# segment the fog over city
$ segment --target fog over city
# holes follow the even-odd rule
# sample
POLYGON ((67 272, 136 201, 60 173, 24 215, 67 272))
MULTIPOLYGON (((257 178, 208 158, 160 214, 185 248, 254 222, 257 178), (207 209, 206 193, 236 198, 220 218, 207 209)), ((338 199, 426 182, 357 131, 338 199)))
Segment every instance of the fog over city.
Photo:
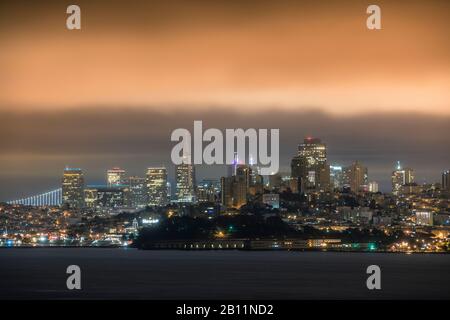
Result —
MULTIPOLYGON (((346 165, 357 159, 369 168, 369 180, 379 182, 381 191, 390 191, 390 176, 397 160, 416 171, 416 183, 440 181, 440 174, 450 166, 449 142, 450 132, 450 46, 448 41, 449 1, 377 1, 382 10, 382 30, 367 30, 367 2, 256 1, 252 0, 237 3, 229 1, 131 1, 125 7, 121 1, 76 1, 81 9, 81 30, 68 31, 65 24, 67 3, 55 1, 24 2, 19 0, 0 3, 0 189, 0 200, 8 200, 58 188, 65 165, 79 167, 85 171, 87 183, 104 183, 106 169, 119 165, 130 174, 143 176, 147 167, 165 165, 173 183, 173 167, 170 161, 170 133, 177 128, 192 128, 193 120, 202 120, 205 128, 280 128, 280 172, 290 174, 290 161, 305 136, 319 137, 328 146, 328 163, 346 165)), ((224 167, 197 167, 197 178, 217 177, 225 172, 224 167)))
MULTIPOLYGON (((170 159, 170 152, 175 143, 170 141, 170 133, 177 128, 192 130, 194 120, 202 119, 204 128, 280 128, 280 172, 290 174, 290 160, 297 153, 297 146, 307 136, 320 137, 328 146, 328 160, 330 164, 349 165, 355 160, 360 161, 369 168, 369 181, 377 181, 382 191, 391 191, 391 173, 397 160, 415 170, 417 182, 439 182, 442 171, 448 167, 450 156, 446 147, 450 134, 449 117, 418 114, 408 114, 388 113, 341 117, 331 116, 319 111, 303 112, 276 111, 272 112, 240 112, 212 106, 208 111, 159 112, 128 108, 112 108, 108 110, 85 109, 65 111, 31 112, 1 112, 2 125, 0 129, 0 136, 8 138, 0 140, 0 200, 8 200, 58 187, 65 165, 84 168, 87 184, 105 183, 106 170, 114 166, 119 166, 127 170, 127 174, 144 176, 146 167, 166 165, 169 175, 169 181, 173 181, 173 165, 170 159)), ((219 177, 227 172, 220 166, 199 166, 197 170, 197 179, 219 177)))

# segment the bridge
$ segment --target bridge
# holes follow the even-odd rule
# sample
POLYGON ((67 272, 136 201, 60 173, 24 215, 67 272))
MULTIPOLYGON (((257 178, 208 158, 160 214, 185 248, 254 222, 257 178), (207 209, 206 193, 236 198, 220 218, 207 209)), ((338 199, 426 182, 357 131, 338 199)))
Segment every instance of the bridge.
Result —
POLYGON ((57 189, 40 194, 31 196, 17 200, 7 201, 8 204, 16 205, 39 206, 57 206, 61 205, 62 201, 62 188, 57 189))

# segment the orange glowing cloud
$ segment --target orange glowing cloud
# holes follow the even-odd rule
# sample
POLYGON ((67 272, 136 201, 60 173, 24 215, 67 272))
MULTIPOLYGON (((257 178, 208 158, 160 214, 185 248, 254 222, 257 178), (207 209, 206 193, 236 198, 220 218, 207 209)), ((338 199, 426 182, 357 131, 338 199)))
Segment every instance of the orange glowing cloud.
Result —
POLYGON ((130 106, 153 109, 204 108, 216 105, 245 110, 278 108, 293 109, 319 109, 336 114, 351 114, 378 111, 413 111, 450 115, 450 48, 447 40, 450 21, 450 5, 443 1, 380 3, 382 10, 382 30, 372 31, 365 29, 366 3, 349 2, 342 6, 330 1, 316 5, 312 2, 274 4, 250 2, 241 7, 222 1, 215 2, 193 1, 190 6, 176 2, 169 6, 138 3, 134 5, 116 2, 109 8, 101 8, 101 2, 82 2, 82 31, 65 30, 65 5, 37 7, 7 5, 0 17, 7 19, 0 32, 0 109, 55 109, 130 106))

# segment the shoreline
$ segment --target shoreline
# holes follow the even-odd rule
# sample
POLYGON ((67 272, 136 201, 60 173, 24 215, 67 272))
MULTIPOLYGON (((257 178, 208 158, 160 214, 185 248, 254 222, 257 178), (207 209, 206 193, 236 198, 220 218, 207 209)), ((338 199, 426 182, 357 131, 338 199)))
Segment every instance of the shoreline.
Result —
POLYGON ((260 252, 311 252, 334 253, 356 253, 379 254, 414 254, 419 255, 436 254, 443 255, 450 254, 450 252, 429 252, 407 251, 392 251, 376 250, 372 251, 364 250, 344 250, 322 249, 242 249, 238 248, 226 249, 183 249, 177 248, 169 249, 165 248, 161 249, 144 249, 135 247, 111 246, 25 246, 5 247, 1 246, 0 249, 10 250, 13 249, 80 249, 116 249, 150 251, 170 251, 189 252, 222 251, 227 252, 225 251, 260 252))

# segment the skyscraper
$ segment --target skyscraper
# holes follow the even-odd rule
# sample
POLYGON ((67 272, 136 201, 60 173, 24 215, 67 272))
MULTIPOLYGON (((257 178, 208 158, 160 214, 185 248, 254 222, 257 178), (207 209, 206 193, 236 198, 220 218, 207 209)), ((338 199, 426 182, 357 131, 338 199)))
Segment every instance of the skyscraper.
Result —
POLYGON ((326 146, 320 139, 308 137, 304 139, 303 143, 298 146, 298 154, 291 160, 291 177, 298 179, 299 187, 300 192, 308 192, 309 190, 316 191, 325 191, 329 189, 330 185, 330 170, 327 161, 327 150, 326 146))
POLYGON ((333 189, 340 190, 342 189, 344 183, 343 182, 343 170, 342 166, 332 165, 330 165, 330 182, 333 189))
POLYGON ((233 190, 234 176, 229 176, 225 177, 221 177, 221 204, 226 207, 233 207, 233 190))
POLYGON ((175 172, 176 178, 176 193, 178 202, 188 202, 186 203, 196 202, 195 185, 195 169, 193 164, 181 164, 176 166, 175 172))
POLYGON ((249 166, 245 165, 238 165, 236 169, 236 174, 234 178, 233 187, 233 206, 238 208, 247 203, 247 198, 250 185, 251 181, 251 170, 249 166))
POLYGON ((62 182, 62 203, 67 205, 71 208, 82 208, 84 205, 84 178, 82 170, 78 168, 65 168, 64 170, 62 182))
POLYGON ((352 190, 350 191, 356 192, 363 191, 368 189, 368 169, 359 162, 355 161, 351 166, 344 168, 343 172, 344 180, 344 184, 352 190))
POLYGON ((138 208, 143 207, 147 205, 146 180, 146 178, 134 176, 128 178, 129 196, 129 202, 131 207, 138 208))
POLYGON ((398 161, 395 169, 392 173, 392 193, 395 195, 399 195, 401 192, 402 186, 409 185, 413 183, 414 181, 414 173, 412 169, 410 168, 402 168, 402 167, 399 161, 398 161))
POLYGON ((107 170, 107 186, 110 187, 125 185, 126 184, 125 177, 125 170, 122 169, 118 167, 114 167, 114 168, 107 170))
POLYGON ((376 193, 379 191, 379 186, 377 182, 373 181, 371 182, 369 182, 368 189, 369 192, 376 193))
POLYGON ((263 176, 252 170, 250 184, 249 189, 249 193, 251 196, 255 196, 259 194, 263 194, 264 192, 264 180, 263 176))
POLYGON ((96 208, 98 204, 98 187, 94 186, 87 186, 84 190, 84 206, 87 208, 96 208))
POLYGON ((247 203, 250 196, 256 196, 264 193, 263 177, 259 175, 256 169, 246 165, 240 164, 236 166, 235 175, 228 177, 221 177, 221 204, 227 207, 239 208, 247 203))
POLYGON ((163 206, 167 204, 167 173, 166 168, 162 167, 158 167, 154 168, 148 168, 147 171, 146 185, 147 193, 148 205, 153 206, 163 206))
POLYGON ((450 191, 450 170, 447 170, 442 173, 442 189, 448 191, 450 191))
POLYGON ((171 203, 172 199, 172 186, 170 182, 168 181, 166 185, 167 187, 167 203, 171 203))
POLYGON ((218 181, 214 179, 205 179, 200 182, 197 187, 197 197, 199 202, 216 202, 219 194, 220 192, 220 186, 219 181, 218 181))

